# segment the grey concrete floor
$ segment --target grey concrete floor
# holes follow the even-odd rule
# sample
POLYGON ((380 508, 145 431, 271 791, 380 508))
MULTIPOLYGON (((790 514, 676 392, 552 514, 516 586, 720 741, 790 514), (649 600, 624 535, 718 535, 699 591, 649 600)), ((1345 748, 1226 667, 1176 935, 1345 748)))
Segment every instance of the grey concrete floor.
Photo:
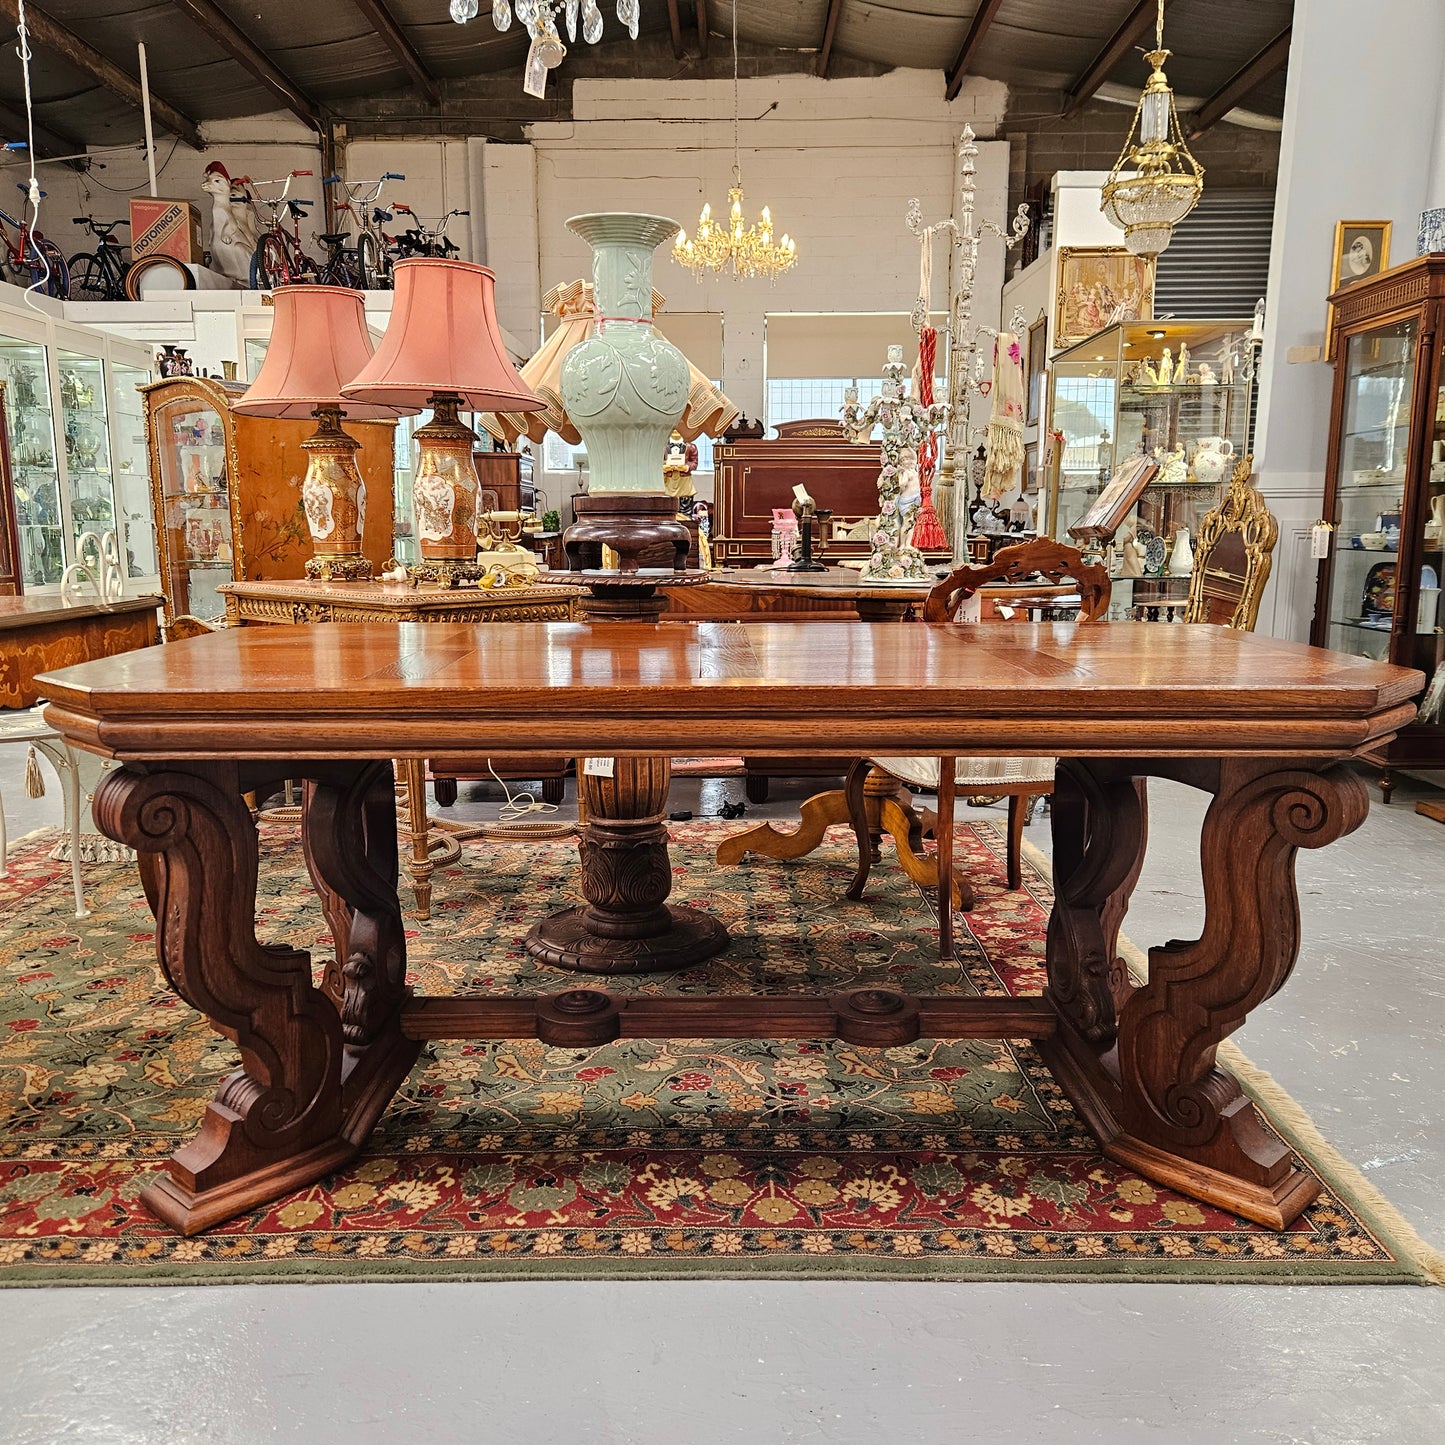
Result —
MULTIPOLYGON (((1445 1442, 1445 1291, 1429 1289, 885 1283, 527 1283, 13 1290, 0 1303, 0 1441, 247 1445, 251 1442, 485 1441, 697 1445, 734 1441, 876 1443, 882 1436, 921 1445, 979 1441, 1335 1445, 1445 1442)), ((1441 1126, 1445 1015, 1445 829, 1411 810, 1423 788, 1407 781, 1350 839, 1298 859, 1305 946, 1291 982, 1235 1037, 1431 1242, 1445 1246, 1445 1126, 1441 1126)), ((1166 783, 1152 787, 1150 856, 1125 928, 1141 947, 1196 933, 1203 910, 1196 863, 1201 796, 1166 783)), ((0 787, 13 837, 58 818, 59 798, 24 800, 16 748, 0 752, 0 787)), ((677 785, 673 806, 705 813, 742 793, 734 782, 677 785)), ((495 794, 465 789, 456 816, 495 816, 495 794)), ((775 802, 747 817, 792 815, 804 789, 775 787, 775 802)), ((1028 836, 1047 850, 1047 823, 1037 822, 1028 836)))

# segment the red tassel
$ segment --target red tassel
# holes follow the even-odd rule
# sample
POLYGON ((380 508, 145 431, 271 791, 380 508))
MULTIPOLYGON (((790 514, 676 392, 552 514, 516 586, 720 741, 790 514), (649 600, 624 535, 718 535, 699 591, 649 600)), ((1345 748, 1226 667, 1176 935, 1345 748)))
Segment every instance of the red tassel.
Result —
MULTIPOLYGON (((919 452, 919 467, 921 498, 920 513, 913 529, 912 545, 927 552, 947 548, 947 539, 931 498, 931 483, 936 469, 938 449, 936 436, 931 431, 919 452)), ((935 328, 925 327, 920 332, 919 402, 926 407, 934 401, 934 373, 937 334, 935 328)))

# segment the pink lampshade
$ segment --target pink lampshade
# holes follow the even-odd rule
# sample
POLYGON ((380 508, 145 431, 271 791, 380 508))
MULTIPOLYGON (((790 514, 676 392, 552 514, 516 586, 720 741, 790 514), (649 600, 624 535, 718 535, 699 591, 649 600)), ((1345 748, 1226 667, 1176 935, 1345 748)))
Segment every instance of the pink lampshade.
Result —
POLYGON ((342 389, 371 359, 372 349, 361 293, 346 288, 312 285, 281 286, 274 291, 274 320, 270 342, 260 373, 232 409, 240 413, 284 419, 308 419, 317 407, 344 406, 348 417, 358 420, 389 419, 413 412, 418 407, 343 402, 342 389))
POLYGON ((435 393, 460 394, 466 407, 480 411, 534 411, 545 404, 527 388, 508 358, 494 309, 495 273, 483 266, 445 259, 413 258, 395 264, 393 312, 385 334, 369 364, 343 388, 344 397, 417 408, 435 393))

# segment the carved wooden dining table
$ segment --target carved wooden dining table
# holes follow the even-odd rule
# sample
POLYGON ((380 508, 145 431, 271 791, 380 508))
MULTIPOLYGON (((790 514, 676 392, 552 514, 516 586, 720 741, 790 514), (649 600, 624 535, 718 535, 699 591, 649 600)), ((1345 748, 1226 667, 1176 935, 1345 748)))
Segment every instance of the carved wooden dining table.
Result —
MULTIPOLYGON (((190 1234, 311 1183, 354 1157, 429 1038, 534 1038, 585 1047, 616 1038, 831 1038, 885 1048, 920 1038, 1032 1038, 1107 1153, 1143 1175, 1277 1229, 1293 1221, 1318 1190, 1215 1059, 1217 1046, 1286 981, 1301 942, 1293 858, 1356 829, 1368 811, 1364 784, 1346 760, 1378 745, 1413 718, 1419 672, 1211 627, 770 623, 647 624, 331 625, 227 631, 67 669, 43 678, 49 718, 73 743, 119 760, 94 801, 99 826, 137 851, 165 978, 239 1048, 240 1067, 221 1083, 199 1129, 141 1198, 168 1225, 190 1234), (768 751, 809 739, 846 753, 1035 754, 1061 757, 1053 810, 1055 899, 1047 934, 1047 986, 1040 997, 915 996, 876 986, 831 995, 626 996, 558 974, 558 991, 537 997, 415 996, 407 983, 390 760, 447 751, 504 750, 524 736, 530 746, 589 756, 768 751), (1153 948, 1147 983, 1136 982, 1118 957, 1117 936, 1146 845, 1145 778, 1171 778, 1211 793, 1200 847, 1206 910, 1200 938, 1153 948), (308 865, 339 948, 318 989, 307 953, 256 939, 257 832, 241 794, 286 777, 309 780, 303 835, 308 865)), ((692 878, 694 901, 706 903, 706 879, 692 878)))

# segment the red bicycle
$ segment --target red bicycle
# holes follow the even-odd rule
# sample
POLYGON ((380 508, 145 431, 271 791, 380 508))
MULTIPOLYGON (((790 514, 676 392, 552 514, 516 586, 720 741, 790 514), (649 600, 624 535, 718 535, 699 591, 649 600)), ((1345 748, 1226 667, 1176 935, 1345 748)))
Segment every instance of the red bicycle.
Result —
POLYGON ((294 179, 313 175, 311 170, 297 170, 278 180, 254 181, 247 177, 240 178, 240 182, 248 187, 252 203, 264 223, 251 263, 251 285, 253 289, 270 289, 280 285, 317 280, 319 267, 302 246, 298 225, 313 202, 288 197, 291 184, 294 179), (267 197, 256 194, 256 186, 282 186, 279 195, 267 197), (287 231, 285 224, 287 217, 291 223, 291 231, 287 231))
MULTIPOLYGON (((27 288, 37 287, 45 294, 57 299, 67 299, 70 285, 68 266, 59 248, 34 227, 29 220, 21 221, 0 209, 0 243, 4 244, 0 257, 0 266, 17 284, 27 288), (12 235, 9 227, 17 227, 18 234, 12 235)), ((18 185, 20 192, 28 194, 28 187, 23 183, 18 185)))

